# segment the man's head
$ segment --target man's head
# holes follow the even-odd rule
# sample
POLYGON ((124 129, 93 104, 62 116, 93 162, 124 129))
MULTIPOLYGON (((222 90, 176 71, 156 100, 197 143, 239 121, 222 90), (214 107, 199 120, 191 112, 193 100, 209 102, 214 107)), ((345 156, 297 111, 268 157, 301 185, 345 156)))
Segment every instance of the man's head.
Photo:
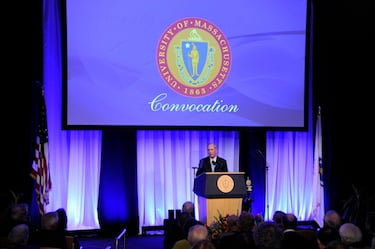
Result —
POLYGON ((340 229, 339 228, 342 223, 342 221, 341 217, 337 211, 333 210, 330 210, 326 212, 324 216, 324 226, 328 226, 336 229, 340 229))
POLYGON ((255 227, 255 217, 249 212, 243 212, 239 215, 238 222, 239 226, 241 231, 253 231, 253 230, 255 227))
POLYGON ((8 235, 8 239, 11 245, 14 246, 27 245, 27 244, 29 237, 29 229, 28 225, 24 224, 21 224, 14 226, 8 235))
POLYGON ((298 222, 298 220, 296 216, 292 213, 288 213, 284 215, 283 218, 282 222, 284 230, 285 229, 296 229, 298 222))
POLYGON ((283 227, 283 218, 286 214, 286 213, 280 210, 276 210, 273 215, 272 220, 281 227, 283 227))
POLYGON ((217 156, 217 148, 215 144, 211 143, 209 143, 207 148, 208 154, 210 158, 213 158, 217 156))
POLYGON ((28 204, 24 203, 19 203, 12 207, 11 214, 11 216, 12 220, 20 222, 26 222, 28 221, 29 213, 29 209, 28 204))
POLYGON ((56 212, 49 212, 45 214, 41 217, 41 228, 44 230, 54 231, 58 230, 59 226, 58 219, 58 213, 56 212))
POLYGON ((318 245, 319 243, 322 247, 323 248, 327 247, 328 243, 335 240, 341 240, 340 234, 339 233, 337 229, 327 226, 323 227, 317 232, 317 237, 318 245))
POLYGON ((256 247, 260 249, 271 248, 281 248, 282 240, 282 231, 278 225, 273 222, 263 222, 256 226, 256 228, 254 232, 254 240, 256 247))
POLYGON ((188 238, 187 238, 191 245, 192 245, 201 240, 207 239, 209 238, 209 234, 208 230, 204 225, 198 224, 191 227, 190 228, 188 234, 188 238))
POLYGON ((195 206, 194 208, 194 203, 190 201, 187 201, 183 203, 182 208, 182 212, 186 212, 191 214, 194 218, 194 212, 195 206))
POLYGON ((356 225, 352 223, 345 223, 341 225, 339 229, 339 233, 342 241, 344 244, 349 245, 359 242, 362 240, 362 232, 360 228, 356 225))

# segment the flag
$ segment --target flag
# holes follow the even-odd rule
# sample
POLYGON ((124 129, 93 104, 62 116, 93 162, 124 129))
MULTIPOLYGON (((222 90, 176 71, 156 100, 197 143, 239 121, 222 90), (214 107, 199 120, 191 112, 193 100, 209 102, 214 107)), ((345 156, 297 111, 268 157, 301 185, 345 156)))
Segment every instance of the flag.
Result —
POLYGON ((48 133, 46 113, 46 109, 45 98, 44 93, 42 88, 40 94, 39 104, 39 108, 36 139, 35 148, 35 154, 33 160, 32 167, 31 176, 35 181, 35 188, 36 196, 40 214, 44 215, 45 211, 45 206, 49 204, 49 192, 52 186, 49 168, 48 140, 48 133))
POLYGON ((323 171, 322 148, 322 137, 321 114, 321 108, 319 107, 317 116, 315 132, 314 153, 314 161, 313 170, 314 168, 313 177, 313 189, 312 194, 313 198, 312 205, 313 203, 312 217, 319 225, 321 228, 323 225, 323 221, 325 212, 324 197, 324 190, 323 171))

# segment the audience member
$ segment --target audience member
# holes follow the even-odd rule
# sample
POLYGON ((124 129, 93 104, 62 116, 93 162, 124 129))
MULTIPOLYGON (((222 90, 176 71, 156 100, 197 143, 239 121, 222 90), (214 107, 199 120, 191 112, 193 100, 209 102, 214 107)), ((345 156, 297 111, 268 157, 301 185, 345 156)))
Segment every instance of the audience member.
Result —
POLYGON ((182 239, 178 241, 174 244, 173 249, 188 249, 197 242, 201 240, 209 239, 209 232, 207 228, 203 225, 199 224, 193 226, 189 229, 187 239, 182 239))
POLYGON ((58 230, 59 230, 64 233, 66 232, 67 226, 67 221, 68 223, 66 211, 64 208, 60 208, 56 210, 56 212, 58 216, 58 230))
POLYGON ((277 225, 273 222, 264 222, 257 225, 254 232, 254 241, 257 249, 281 249, 282 235, 283 237, 282 231, 278 225, 277 225))
POLYGON ((365 223, 365 227, 363 239, 366 246, 367 246, 371 249, 375 249, 375 212, 373 211, 371 211, 366 214, 365 223))
POLYGON ((12 228, 10 232, 9 231, 8 239, 9 245, 8 243, 8 248, 13 249, 23 249, 40 248, 36 246, 32 246, 28 245, 29 235, 29 226, 26 224, 21 224, 23 223, 16 225, 12 228))
POLYGON ((329 242, 327 246, 326 245, 325 249, 348 249, 348 247, 340 240, 336 240, 329 242))
POLYGON ((360 228, 356 225, 348 222, 341 225, 339 229, 339 233, 341 238, 341 240, 347 247, 351 249, 358 248, 365 248, 363 243, 362 236, 362 232, 360 228))
POLYGON ((254 235, 255 223, 255 219, 253 215, 251 213, 247 212, 242 212, 238 218, 239 233, 236 236, 232 247, 230 248, 243 249, 253 249, 255 248, 255 244, 253 236, 254 235))
POLYGON ((185 235, 184 230, 184 225, 186 221, 192 219, 191 213, 187 212, 182 212, 177 219, 173 220, 168 220, 164 222, 164 249, 171 249, 177 241, 184 239, 187 239, 187 232, 185 235))
POLYGON ((0 230, 1 236, 8 236, 9 233, 14 226, 20 224, 25 224, 29 225, 29 207, 27 203, 19 203, 11 206, 9 212, 8 210, 8 214, 4 219, 3 223, 0 227, 0 230))
POLYGON ((62 249, 66 249, 67 247, 65 236, 65 233, 60 230, 59 225, 59 216, 57 212, 53 212, 49 212, 41 216, 41 228, 38 232, 37 237, 37 243, 42 247, 54 247, 62 249))
POLYGON ((207 239, 199 241, 197 243, 193 244, 191 248, 189 249, 215 249, 215 246, 211 240, 207 239))
POLYGON ((192 207, 191 204, 193 203, 185 202, 185 207, 183 204, 183 210, 187 210, 187 212, 186 213, 190 214, 183 220, 182 227, 182 232, 183 238, 187 238, 188 234, 189 231, 191 227, 198 224, 203 225, 203 223, 196 219, 194 215, 194 204, 192 207))
POLYGON ((26 224, 28 227, 28 240, 29 242, 34 240, 35 234, 37 230, 35 226, 31 224, 30 220, 29 211, 29 205, 26 203, 21 202, 16 204, 12 205, 9 211, 8 217, 0 227, 1 229, 0 236, 3 237, 7 237, 12 229, 14 227, 19 224, 26 224))
POLYGON ((183 203, 182 208, 182 212, 185 212, 191 214, 192 217, 196 218, 195 215, 195 207, 194 203, 190 201, 187 201, 183 203))
POLYGON ((16 222, 25 224, 29 222, 29 207, 27 203, 19 203, 12 207, 11 214, 11 219, 16 222))
POLYGON ((284 229, 283 226, 283 218, 286 214, 286 213, 280 210, 276 210, 273 215, 272 219, 274 223, 280 226, 280 228, 284 229))
POLYGON ((77 236, 72 235, 68 233, 67 229, 67 225, 68 221, 66 210, 64 208, 60 208, 56 210, 56 212, 58 215, 58 231, 59 231, 65 236, 71 236, 72 240, 72 242, 74 245, 74 249, 80 249, 80 247, 81 247, 78 239, 77 236))
POLYGON ((289 249, 293 249, 293 248, 297 249, 304 248, 309 249, 307 248, 312 248, 312 246, 306 238, 300 234, 296 232, 298 221, 297 217, 293 214, 292 213, 288 213, 283 216, 283 221, 282 219, 284 229, 283 232, 282 244, 282 248, 289 249))
POLYGON ((323 226, 328 226, 334 228, 338 230, 342 223, 342 219, 340 214, 335 210, 328 210, 325 214, 323 220, 324 223, 323 226))
POLYGON ((322 228, 317 232, 317 244, 319 249, 325 249, 329 243, 329 242, 337 240, 340 241, 341 239, 340 235, 337 229, 327 226, 326 226, 322 228))
POLYGON ((223 231, 218 234, 214 243, 217 248, 220 249, 233 248, 233 244, 236 240, 236 236, 240 233, 238 222, 239 218, 237 215, 229 215, 226 219, 227 226, 225 231, 223 231))

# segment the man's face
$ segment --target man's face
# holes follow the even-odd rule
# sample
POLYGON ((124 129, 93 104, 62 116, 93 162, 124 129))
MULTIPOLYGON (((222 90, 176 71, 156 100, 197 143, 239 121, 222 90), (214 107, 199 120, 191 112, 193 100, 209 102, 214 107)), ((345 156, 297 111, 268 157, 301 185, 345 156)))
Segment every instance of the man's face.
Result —
POLYGON ((213 158, 214 157, 216 156, 217 150, 214 145, 209 145, 208 147, 208 151, 209 157, 213 158))

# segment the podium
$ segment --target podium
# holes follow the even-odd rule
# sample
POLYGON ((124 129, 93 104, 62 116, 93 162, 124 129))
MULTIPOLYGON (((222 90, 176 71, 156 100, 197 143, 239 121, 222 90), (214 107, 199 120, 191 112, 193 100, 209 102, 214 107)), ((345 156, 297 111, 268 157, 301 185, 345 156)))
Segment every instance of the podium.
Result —
POLYGON ((219 213, 224 216, 228 214, 232 214, 239 215, 241 211, 243 199, 246 195, 246 190, 244 172, 207 172, 201 174, 194 179, 194 187, 193 191, 198 197, 199 220, 208 225, 215 221, 214 216, 218 218, 219 213))

